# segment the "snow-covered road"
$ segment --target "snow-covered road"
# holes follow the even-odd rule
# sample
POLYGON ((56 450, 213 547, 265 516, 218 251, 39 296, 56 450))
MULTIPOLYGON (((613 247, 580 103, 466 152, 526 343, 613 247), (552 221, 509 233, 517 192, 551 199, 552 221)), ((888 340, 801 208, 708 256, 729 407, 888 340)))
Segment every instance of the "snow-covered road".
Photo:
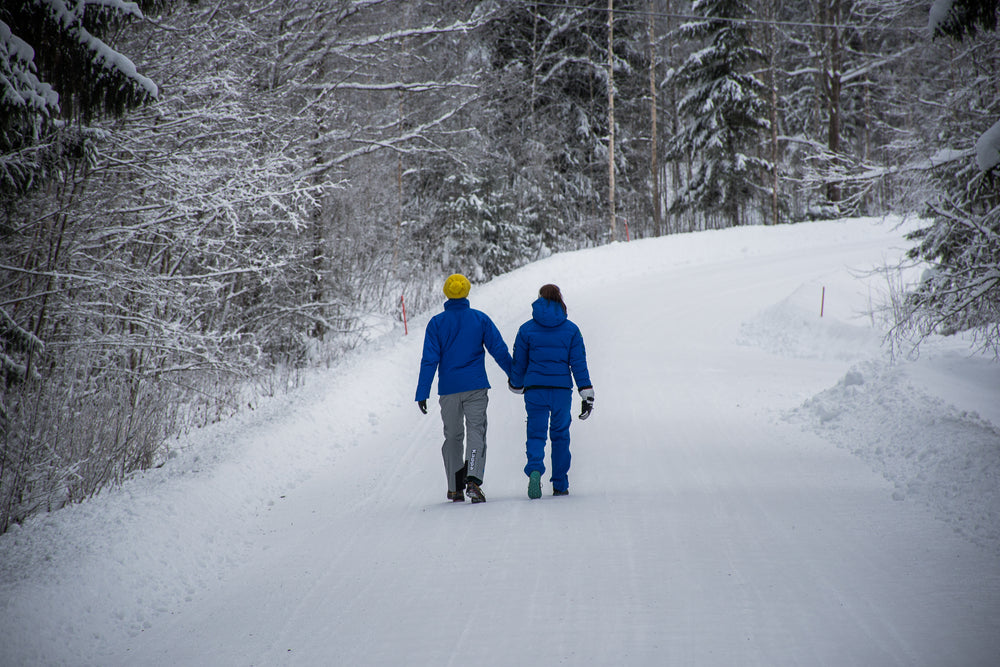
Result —
MULTIPOLYGON (((89 503, 30 522, 0 541, 0 664, 191 665, 907 665, 995 665, 1000 654, 1000 573, 995 524, 971 535, 929 499, 908 497, 861 456, 821 435, 832 424, 812 425, 800 405, 843 380, 851 365, 878 357, 879 334, 860 313, 877 282, 856 273, 899 255, 902 232, 867 220, 672 237, 555 256, 473 289, 472 304, 490 314, 510 343, 541 283, 557 282, 586 341, 598 403, 590 421, 573 423, 571 496, 528 501, 523 473, 524 404, 504 389, 504 376, 493 366, 485 505, 447 503, 437 408, 421 416, 412 402, 425 314, 410 324, 411 336, 389 335, 342 366, 312 380, 306 393, 196 435, 167 465, 89 503)), ((956 438, 978 427, 1000 447, 996 415, 981 413, 954 427, 956 438)), ((985 362, 975 365, 978 382, 1000 394, 1000 373, 985 362)), ((994 462, 975 462, 984 475, 995 474, 994 462)))

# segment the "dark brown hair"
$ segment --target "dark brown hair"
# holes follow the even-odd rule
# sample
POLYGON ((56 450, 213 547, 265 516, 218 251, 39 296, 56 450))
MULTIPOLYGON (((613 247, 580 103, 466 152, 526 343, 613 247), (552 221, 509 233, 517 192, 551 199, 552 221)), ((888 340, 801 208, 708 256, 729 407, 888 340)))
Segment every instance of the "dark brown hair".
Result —
POLYGON ((563 309, 564 313, 568 313, 567 307, 563 300, 559 287, 553 284, 546 284, 541 287, 539 291, 539 297, 543 298, 547 300, 557 302, 563 309))

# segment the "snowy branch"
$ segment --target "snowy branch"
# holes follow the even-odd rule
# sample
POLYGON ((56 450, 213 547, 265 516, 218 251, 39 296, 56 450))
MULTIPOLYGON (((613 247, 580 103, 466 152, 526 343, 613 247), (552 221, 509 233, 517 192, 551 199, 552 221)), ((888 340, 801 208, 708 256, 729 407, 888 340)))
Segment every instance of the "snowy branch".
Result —
POLYGON ((342 82, 326 84, 318 83, 301 86, 304 90, 328 92, 334 90, 386 91, 423 92, 445 90, 453 88, 462 88, 475 89, 480 88, 478 84, 453 81, 454 82, 421 82, 405 83, 401 82, 381 83, 342 82))

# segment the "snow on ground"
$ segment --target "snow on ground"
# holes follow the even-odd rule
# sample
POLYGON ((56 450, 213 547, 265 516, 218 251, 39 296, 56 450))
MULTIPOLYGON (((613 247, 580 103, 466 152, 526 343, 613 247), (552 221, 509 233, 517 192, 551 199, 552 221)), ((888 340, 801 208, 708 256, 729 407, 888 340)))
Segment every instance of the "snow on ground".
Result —
POLYGON ((854 453, 894 484, 894 499, 912 498, 928 507, 961 534, 1000 555, 1000 457, 1000 365, 970 354, 970 340, 931 340, 922 347, 919 361, 894 360, 880 353, 882 337, 870 312, 885 290, 876 274, 858 282, 857 272, 844 272, 834 281, 807 284, 742 325, 740 341, 786 356, 838 359, 852 363, 839 382, 785 413, 785 419, 815 431, 827 440, 854 453), (831 292, 830 308, 822 304, 824 317, 817 317, 815 294, 823 300, 823 286, 831 292), (854 287, 854 299, 837 302, 838 294, 848 293, 854 287), (864 304, 863 310, 850 310, 864 304))
POLYGON ((881 347, 882 331, 867 312, 883 286, 870 270, 900 257, 910 223, 864 219, 673 236, 553 256, 473 289, 472 304, 490 314, 509 343, 543 282, 559 283, 585 338, 597 396, 595 415, 574 425, 570 497, 527 500, 523 472, 523 405, 493 366, 485 505, 446 503, 437 411, 421 416, 412 403, 423 328, 432 311, 357 351, 335 368, 313 374, 304 389, 174 442, 168 463, 84 504, 36 518, 0 537, 0 665, 511 665, 515 664, 662 665, 994 665, 1000 643, 1000 365, 970 354, 961 340, 933 340, 916 360, 890 361, 881 347))

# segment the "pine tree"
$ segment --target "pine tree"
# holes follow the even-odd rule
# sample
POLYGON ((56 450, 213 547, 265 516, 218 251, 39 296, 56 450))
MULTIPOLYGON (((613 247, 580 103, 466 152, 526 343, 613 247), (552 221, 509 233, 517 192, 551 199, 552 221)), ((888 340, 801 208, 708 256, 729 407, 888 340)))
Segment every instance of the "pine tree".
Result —
MULTIPOLYGON (((139 6, 132 2, 112 1, 95 4, 67 2, 63 0, 13 0, 0 6, 0 204, 6 221, 0 225, 0 238, 15 234, 11 218, 15 206, 29 190, 43 186, 49 179, 62 177, 71 165, 87 159, 92 149, 91 135, 80 125, 99 115, 116 114, 156 97, 157 86, 138 72, 130 61, 100 38, 129 20, 142 16, 139 6)), ((44 347, 30 328, 6 311, 0 313, 0 354, 3 361, 0 379, 10 382, 22 381, 30 373, 32 358, 44 347)), ((151 8, 162 6, 163 1, 139 3, 151 8)), ((59 248, 55 238, 50 247, 59 248)), ((9 304, 0 304, 1 311, 9 304)))
POLYGON ((128 58, 111 47, 103 40, 127 21, 142 17, 142 9, 158 9, 167 4, 167 0, 147 0, 139 3, 111 0, 99 3, 71 2, 67 0, 9 0, 0 7, 0 203, 8 210, 14 200, 29 188, 36 187, 65 166, 65 161, 82 158, 89 148, 86 133, 81 133, 79 128, 97 116, 116 115, 156 97, 158 88, 151 80, 139 73, 128 58), (69 123, 56 124, 57 119, 69 123))
POLYGON ((958 0, 934 3, 930 23, 935 35, 968 42, 954 71, 974 73, 981 81, 976 87, 955 86, 951 102, 964 112, 943 116, 937 132, 966 147, 963 158, 947 161, 932 171, 931 179, 938 193, 927 201, 926 214, 934 220, 931 225, 910 235, 918 244, 909 255, 929 265, 922 282, 907 294, 896 314, 895 342, 916 337, 917 343, 932 334, 951 334, 970 330, 979 347, 1000 359, 1000 160, 995 159, 1000 143, 999 131, 1000 101, 994 94, 1000 84, 1000 61, 996 59, 997 19, 1000 9, 995 3, 958 0))
POLYGON ((967 36, 975 36, 978 31, 990 32, 996 30, 998 21, 998 8, 995 0, 937 0, 931 5, 929 23, 935 37, 950 37, 960 41, 967 36))
POLYGON ((671 139, 667 154, 667 160, 680 160, 686 155, 695 156, 692 179, 680 190, 671 206, 672 213, 694 208, 708 214, 720 214, 728 225, 735 226, 749 221, 745 211, 747 203, 756 195, 761 173, 772 169, 769 161, 753 154, 761 132, 771 127, 763 97, 767 88, 753 73, 754 66, 763 60, 763 53, 752 45, 750 24, 737 20, 753 16, 751 5, 741 0, 698 0, 692 4, 692 11, 705 18, 684 24, 676 31, 679 36, 689 40, 703 40, 707 45, 691 54, 669 80, 685 92, 678 106, 683 119, 681 130, 671 139))

